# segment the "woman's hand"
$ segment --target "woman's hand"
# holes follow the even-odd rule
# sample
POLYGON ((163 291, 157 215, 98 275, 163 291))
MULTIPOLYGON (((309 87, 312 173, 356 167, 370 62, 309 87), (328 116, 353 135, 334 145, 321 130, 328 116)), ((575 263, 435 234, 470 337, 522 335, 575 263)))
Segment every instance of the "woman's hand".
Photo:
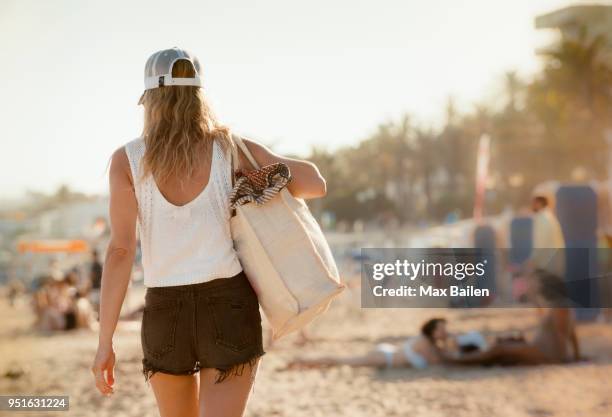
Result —
POLYGON ((96 388, 103 394, 108 396, 113 394, 114 376, 115 354, 112 345, 107 346, 99 346, 91 369, 95 379, 96 388))

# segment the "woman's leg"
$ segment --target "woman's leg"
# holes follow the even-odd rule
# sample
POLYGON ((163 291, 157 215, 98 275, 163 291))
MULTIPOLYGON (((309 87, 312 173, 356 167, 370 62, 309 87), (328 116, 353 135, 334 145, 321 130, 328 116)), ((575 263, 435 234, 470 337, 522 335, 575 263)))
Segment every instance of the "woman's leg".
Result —
POLYGON ((393 352, 387 352, 379 350, 373 350, 362 356, 357 356, 340 358, 338 362, 339 365, 347 365, 353 367, 377 367, 381 368, 386 367, 388 368, 401 367, 407 365, 405 357, 401 351, 397 350, 393 352))
POLYGON ((241 375, 233 375, 219 383, 215 383, 219 372, 215 369, 200 369, 200 406, 199 417, 242 417, 244 413, 259 364, 259 359, 253 368, 246 365, 241 375))
POLYGON ((153 389, 160 414, 161 417, 198 417, 198 382, 197 375, 173 375, 157 372, 150 378, 150 383, 153 389))
POLYGON ((407 362, 405 357, 400 350, 393 352, 385 352, 378 350, 374 350, 364 355, 352 356, 325 356, 308 359, 294 359, 287 367, 288 369, 297 368, 315 368, 345 365, 353 367, 399 367, 406 366, 407 362))

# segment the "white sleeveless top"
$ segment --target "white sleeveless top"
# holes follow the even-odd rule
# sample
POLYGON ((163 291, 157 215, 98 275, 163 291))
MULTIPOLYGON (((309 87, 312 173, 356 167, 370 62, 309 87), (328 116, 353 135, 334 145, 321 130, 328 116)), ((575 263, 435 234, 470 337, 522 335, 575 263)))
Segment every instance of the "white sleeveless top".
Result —
POLYGON ((229 222, 230 217, 229 196, 231 189, 231 175, 230 152, 224 153, 220 145, 214 140, 210 176, 206 188, 194 199, 183 206, 176 206, 165 199, 156 184, 151 173, 140 182, 141 161, 145 151, 144 138, 138 138, 128 142, 125 146, 133 178, 138 206, 138 227, 141 246, 145 287, 162 287, 200 283, 219 278, 227 278, 238 274, 242 269, 233 246, 229 222))

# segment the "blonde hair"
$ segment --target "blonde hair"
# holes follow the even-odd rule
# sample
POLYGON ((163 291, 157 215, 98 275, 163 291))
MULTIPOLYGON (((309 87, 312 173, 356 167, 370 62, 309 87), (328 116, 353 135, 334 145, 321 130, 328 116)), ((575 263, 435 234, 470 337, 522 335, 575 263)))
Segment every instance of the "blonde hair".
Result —
MULTIPOLYGON (((151 173, 157 182, 163 184, 171 178, 177 177, 182 179, 191 177, 196 168, 211 158, 213 141, 218 140, 223 150, 227 150, 232 144, 229 128, 218 123, 206 102, 201 88, 192 86, 166 86, 145 91, 143 96, 144 114, 144 126, 143 133, 146 149, 142 162, 143 163, 141 179, 151 173)), ((196 71, 188 60, 179 60, 173 65, 172 77, 193 77, 196 71)))

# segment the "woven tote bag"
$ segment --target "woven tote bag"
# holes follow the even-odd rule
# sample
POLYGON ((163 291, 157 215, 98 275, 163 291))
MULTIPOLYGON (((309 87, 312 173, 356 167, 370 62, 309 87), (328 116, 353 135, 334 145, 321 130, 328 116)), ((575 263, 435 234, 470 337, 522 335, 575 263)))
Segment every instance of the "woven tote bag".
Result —
MULTIPOLYGON (((274 340, 301 328, 326 311, 332 300, 344 290, 345 285, 341 283, 338 270, 327 242, 319 226, 303 200, 292 196, 286 188, 282 189, 262 205, 252 202, 236 206, 230 224, 234 245, 243 268, 258 297, 262 309, 272 328, 274 340)), ((235 169, 238 165, 238 149, 240 149, 255 169, 261 169, 240 137, 236 135, 232 135, 235 146, 232 156, 232 176, 235 183, 235 169)))

